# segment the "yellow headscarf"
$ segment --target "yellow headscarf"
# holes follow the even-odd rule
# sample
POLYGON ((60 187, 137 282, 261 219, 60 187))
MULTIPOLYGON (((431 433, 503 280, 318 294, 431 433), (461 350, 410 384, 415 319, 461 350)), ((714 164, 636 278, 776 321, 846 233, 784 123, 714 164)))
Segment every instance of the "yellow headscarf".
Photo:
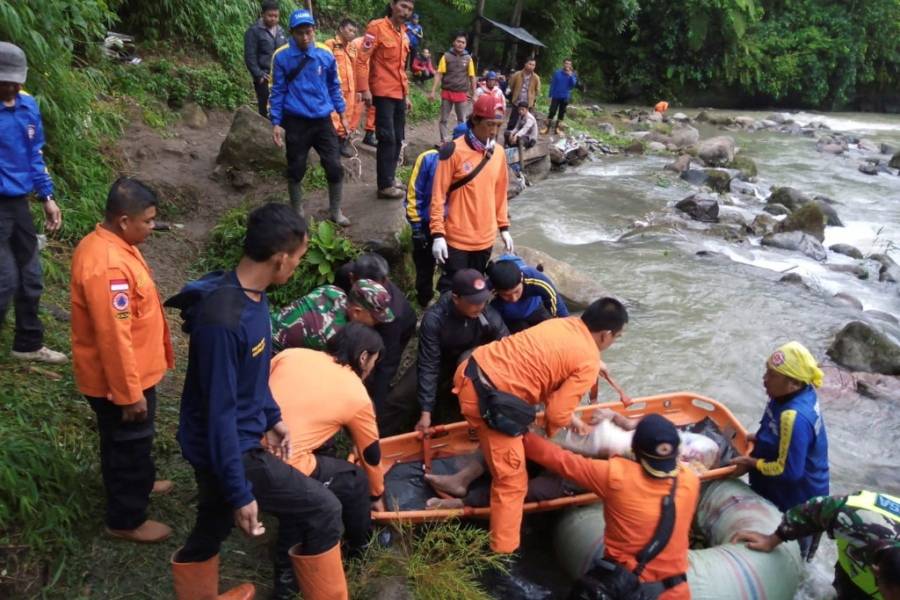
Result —
POLYGON ((817 362, 808 349, 798 342, 792 341, 781 346, 771 355, 767 362, 768 367, 779 373, 806 384, 811 384, 816 387, 820 387, 823 382, 824 374, 818 366, 817 362))

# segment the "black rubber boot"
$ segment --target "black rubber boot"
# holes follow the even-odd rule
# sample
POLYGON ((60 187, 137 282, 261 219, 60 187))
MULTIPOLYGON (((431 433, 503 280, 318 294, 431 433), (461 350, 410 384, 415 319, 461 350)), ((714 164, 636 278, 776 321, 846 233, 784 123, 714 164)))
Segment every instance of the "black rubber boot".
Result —
POLYGON ((341 138, 340 145, 340 153, 343 157, 350 158, 354 156, 353 150, 350 144, 349 138, 341 138))
POLYGON ((288 187, 290 203, 291 207, 302 217, 305 217, 302 196, 302 186, 301 182, 296 182, 292 180, 289 180, 288 187))
POLYGON ((351 223, 349 219, 345 216, 343 214, 340 208, 342 197, 342 182, 335 183, 329 183, 328 189, 329 201, 329 207, 331 219, 337 224, 342 227, 349 226, 351 223))
POLYGON ((362 143, 373 147, 377 147, 377 141, 375 135, 373 131, 366 131, 364 138, 362 143))

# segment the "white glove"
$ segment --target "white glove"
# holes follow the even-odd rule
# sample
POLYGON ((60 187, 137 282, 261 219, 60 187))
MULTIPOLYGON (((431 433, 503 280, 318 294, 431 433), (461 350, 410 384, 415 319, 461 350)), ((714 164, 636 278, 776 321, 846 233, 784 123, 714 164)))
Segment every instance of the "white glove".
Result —
POLYGON ((439 264, 444 264, 448 257, 448 247, 445 238, 441 237, 437 237, 433 239, 432 250, 432 254, 435 260, 439 264))
POLYGON ((514 253, 514 244, 511 235, 508 231, 502 231, 500 235, 503 241, 507 253, 512 254, 514 253))

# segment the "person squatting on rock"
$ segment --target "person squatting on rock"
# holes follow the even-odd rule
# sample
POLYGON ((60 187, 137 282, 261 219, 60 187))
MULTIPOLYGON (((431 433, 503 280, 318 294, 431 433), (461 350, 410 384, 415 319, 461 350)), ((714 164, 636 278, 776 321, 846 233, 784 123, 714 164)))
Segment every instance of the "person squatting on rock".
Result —
MULTIPOLYGON (((184 546, 171 557, 176 596, 180 600, 217 597, 219 548, 235 524, 250 537, 265 533, 258 516, 261 510, 279 519, 279 531, 275 549, 276 567, 288 554, 304 597, 311 600, 348 598, 339 545, 343 529, 340 503, 317 481, 301 473, 282 459, 290 459, 291 436, 268 386, 272 348, 269 306, 265 289, 288 281, 308 247, 307 223, 286 205, 269 203, 249 213, 242 258, 233 271, 211 273, 187 285, 165 305, 181 310, 184 331, 190 336, 187 370, 182 394, 178 438, 184 458, 194 467, 198 490, 197 520, 184 546), (265 438, 268 451, 260 441, 265 438)), ((253 598, 253 585, 245 584, 232 592, 234 598, 253 598)))
POLYGON ((26 55, 18 46, 0 41, 0 155, 3 159, 0 163, 0 327, 5 323, 8 306, 13 303, 15 323, 11 358, 58 364, 67 363, 67 356, 44 346, 44 328, 39 316, 39 306, 43 285, 37 234, 29 207, 29 198, 33 193, 41 200, 45 217, 45 229, 49 234, 59 230, 62 224, 61 212, 55 200, 53 182, 45 164, 42 149, 45 144, 41 114, 35 99, 22 90, 28 71, 26 55))
POLYGON ((358 27, 352 19, 343 19, 339 25, 337 35, 333 38, 326 41, 325 45, 334 55, 337 66, 343 96, 346 104, 345 119, 342 120, 338 113, 332 113, 332 123, 340 140, 340 151, 341 155, 348 158, 354 156, 350 141, 358 126, 361 112, 361 104, 358 100, 358 94, 356 90, 356 66, 359 48, 353 41, 356 37, 358 27), (344 123, 348 125, 349 129, 345 128, 344 123))
POLYGON ((468 117, 470 100, 474 97, 476 86, 476 75, 474 59, 466 50, 467 40, 466 33, 461 31, 454 34, 451 48, 441 56, 437 69, 432 88, 428 97, 430 101, 435 101, 437 89, 441 88, 441 105, 439 125, 440 144, 446 143, 448 136, 447 126, 450 113, 455 111, 458 124, 465 122, 468 117))
POLYGON ((453 276, 460 269, 474 269, 483 274, 490 256, 498 230, 508 253, 514 252, 513 240, 509 231, 509 221, 507 209, 508 167, 505 152, 495 152, 495 139, 503 117, 502 108, 491 95, 483 95, 475 104, 471 120, 472 126, 464 135, 441 147, 433 184, 429 227, 433 239, 432 254, 443 270, 438 286, 440 293, 450 289, 453 276))
POLYGON ((107 198, 104 221, 80 241, 72 257, 70 291, 72 300, 71 325, 74 376, 77 388, 87 399, 96 416, 100 443, 100 463, 106 498, 106 532, 113 536, 139 542, 160 542, 171 536, 171 527, 146 518, 150 492, 165 493, 172 489, 172 481, 155 481, 155 467, 152 455, 157 400, 155 387, 175 364, 167 323, 150 269, 138 248, 152 232, 159 202, 157 194, 136 179, 120 178, 112 185, 107 198))
POLYGON ((406 63, 410 48, 405 24, 414 9, 414 0, 391 0, 386 17, 369 22, 358 58, 358 73, 357 88, 367 106, 374 106, 377 139, 376 162, 378 198, 387 199, 400 199, 404 196, 402 186, 395 177, 405 133, 406 112, 412 107, 409 98, 409 84, 406 71, 406 63))
POLYGON ((278 49, 273 57, 270 108, 274 142, 279 147, 286 146, 288 185, 291 206, 303 217, 304 211, 302 196, 302 181, 306 172, 309 149, 315 148, 322 162, 328 183, 329 209, 331 219, 340 226, 351 224, 341 211, 342 187, 344 173, 340 158, 340 145, 330 114, 337 113, 345 131, 350 131, 345 116, 346 104, 342 93, 335 58, 328 49, 318 47, 315 42, 315 21, 307 10, 296 10, 290 16, 291 39, 288 44, 278 49))
POLYGON ((244 62, 251 76, 258 103, 258 113, 267 119, 269 115, 268 105, 271 80, 271 73, 272 57, 277 49, 288 43, 287 37, 279 24, 280 10, 278 0, 264 0, 261 5, 260 16, 259 20, 246 31, 244 37, 244 62))

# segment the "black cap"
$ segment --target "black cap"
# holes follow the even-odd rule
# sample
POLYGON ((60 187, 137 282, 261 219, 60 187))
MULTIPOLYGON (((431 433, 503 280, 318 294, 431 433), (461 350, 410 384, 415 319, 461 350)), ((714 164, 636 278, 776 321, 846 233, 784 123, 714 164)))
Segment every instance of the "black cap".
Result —
POLYGON ((487 301, 492 294, 487 284, 483 275, 478 271, 474 269, 462 269, 454 274, 452 281, 452 293, 457 296, 473 304, 480 304, 487 301))
POLYGON ((632 442, 632 449, 637 459, 646 472, 653 477, 660 478, 673 477, 677 472, 677 460, 680 441, 680 437, 676 428, 669 420, 659 414, 648 414, 642 418, 635 430, 632 442))

